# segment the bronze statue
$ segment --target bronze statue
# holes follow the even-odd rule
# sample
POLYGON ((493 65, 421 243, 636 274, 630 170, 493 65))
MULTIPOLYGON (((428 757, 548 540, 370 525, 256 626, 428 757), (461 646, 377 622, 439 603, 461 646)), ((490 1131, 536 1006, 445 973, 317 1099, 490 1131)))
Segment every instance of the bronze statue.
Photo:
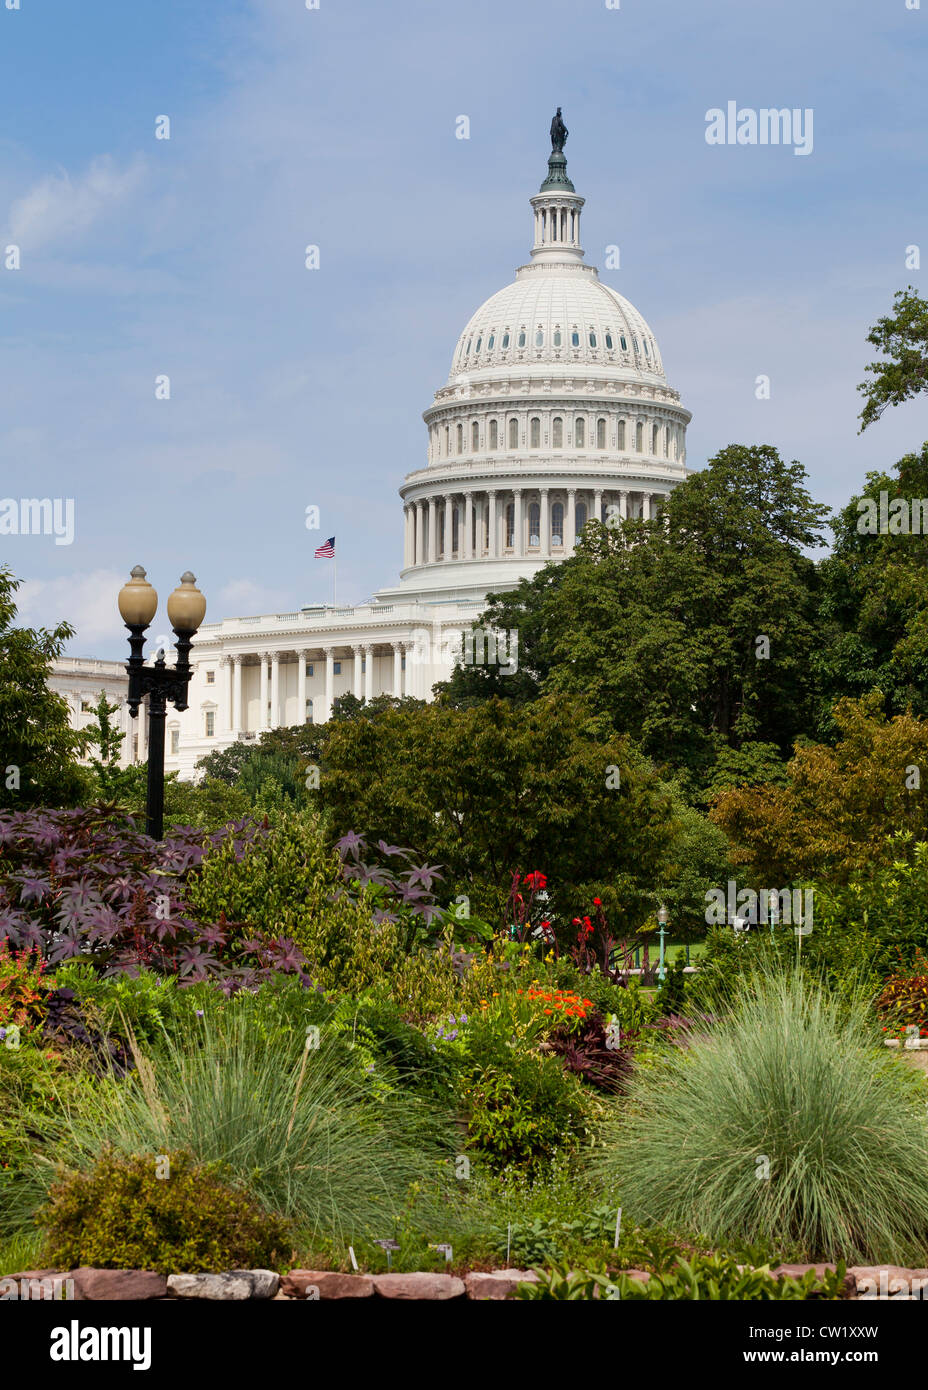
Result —
POLYGON ((569 133, 562 119, 561 112, 561 107, 559 106, 551 123, 550 132, 552 147, 553 152, 563 153, 563 148, 569 133))

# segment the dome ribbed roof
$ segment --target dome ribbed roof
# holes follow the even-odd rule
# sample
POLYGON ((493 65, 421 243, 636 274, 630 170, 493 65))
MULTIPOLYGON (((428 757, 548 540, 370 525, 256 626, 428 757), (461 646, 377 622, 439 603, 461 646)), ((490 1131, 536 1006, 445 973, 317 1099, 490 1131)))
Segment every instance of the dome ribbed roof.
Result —
POLYGON ((592 267, 569 265, 528 266, 518 273, 515 281, 489 298, 468 321, 455 350, 448 384, 495 367, 510 371, 537 366, 549 371, 558 364, 588 370, 591 366, 615 368, 618 376, 643 380, 656 385, 666 385, 659 349, 648 323, 627 299, 600 281, 592 267))

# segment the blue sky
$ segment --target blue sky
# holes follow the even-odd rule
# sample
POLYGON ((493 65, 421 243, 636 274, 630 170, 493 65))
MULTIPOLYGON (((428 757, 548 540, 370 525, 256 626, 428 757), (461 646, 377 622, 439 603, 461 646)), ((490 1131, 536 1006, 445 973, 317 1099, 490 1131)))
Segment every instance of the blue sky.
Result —
POLYGON ((908 282, 925 292, 924 271, 905 269, 906 246, 918 244, 928 266, 927 1, 914 11, 902 0, 780 0, 773 6, 721 0, 625 0, 613 11, 601 0, 378 0, 223 0, 93 0, 21 0, 18 12, 0 0, 0 247, 20 245, 22 269, 0 271, 0 496, 74 497, 77 529, 71 546, 44 536, 2 537, 0 556, 22 580, 20 615, 31 624, 73 621, 72 654, 123 657, 126 645, 114 598, 131 565, 142 563, 164 599, 184 569, 192 567, 208 600, 208 619, 293 608, 331 598, 331 565, 311 556, 325 535, 338 536, 340 601, 360 601, 396 580, 403 552, 399 482, 426 459, 422 412, 446 377, 457 337, 470 314, 529 257, 532 195, 544 176, 552 109, 564 107, 570 174, 586 201, 583 238, 589 261, 602 266, 605 245, 620 245, 622 270, 601 272, 644 313, 659 341, 669 379, 693 413, 687 456, 693 468, 730 442, 771 443, 806 466, 814 495, 838 507, 873 469, 886 467, 925 438, 925 402, 910 402, 858 437, 856 386, 871 355, 865 333, 908 282), (806 158, 785 147, 707 146, 705 112, 732 99, 742 107, 812 107, 815 148, 806 158), (321 507, 322 532, 304 529, 307 505, 321 507), (321 269, 304 269, 306 244, 321 246, 321 269), (155 400, 155 377, 170 375, 171 400, 155 400), (171 140, 155 140, 157 116, 171 117, 171 140), (757 375, 770 375, 771 399, 755 399, 757 375), (455 119, 469 116, 471 139, 455 139, 455 119))

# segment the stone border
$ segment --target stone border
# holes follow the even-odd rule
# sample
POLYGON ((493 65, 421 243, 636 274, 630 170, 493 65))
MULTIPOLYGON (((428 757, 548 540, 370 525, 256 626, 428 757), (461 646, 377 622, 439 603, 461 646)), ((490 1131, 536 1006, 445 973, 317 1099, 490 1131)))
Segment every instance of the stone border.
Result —
MULTIPOLYGON (((535 1271, 509 1268, 489 1271, 471 1271, 461 1277, 437 1272, 394 1273, 371 1275, 322 1270, 293 1269, 281 1276, 270 1270, 236 1270, 219 1273, 181 1273, 165 1276, 150 1271, 101 1269, 82 1267, 71 1271, 29 1270, 0 1278, 0 1300, 63 1299, 78 1301, 134 1301, 188 1299, 215 1301, 323 1301, 353 1299, 383 1299, 401 1301, 504 1301, 520 1282, 538 1282, 535 1271)), ((855 1266, 847 1270, 843 1295, 847 1299, 878 1300, 887 1299, 928 1300, 928 1270, 886 1266, 855 1266)), ((820 1277, 835 1270, 834 1264, 780 1264, 771 1268, 772 1277, 791 1276, 797 1279, 812 1270, 820 1277)), ((645 1283, 651 1276, 645 1271, 630 1269, 621 1272, 645 1283)))

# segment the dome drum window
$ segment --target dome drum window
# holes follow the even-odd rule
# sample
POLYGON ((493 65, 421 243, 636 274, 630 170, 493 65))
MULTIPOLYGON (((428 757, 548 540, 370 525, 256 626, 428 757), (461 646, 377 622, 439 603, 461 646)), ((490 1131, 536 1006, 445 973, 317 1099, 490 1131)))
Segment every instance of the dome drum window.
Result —
POLYGON ((540 431, 541 433, 540 417, 535 416, 530 419, 530 448, 540 448, 541 444, 540 431))
POLYGON ((563 419, 560 417, 555 417, 552 422, 552 448, 563 448, 563 419))
POLYGON ((597 449, 606 449, 606 422, 604 418, 599 418, 596 423, 596 445, 597 449))
POLYGON ((472 431, 471 446, 472 452, 477 452, 479 447, 479 426, 476 420, 472 424, 472 431))
POLYGON ((554 547, 559 547, 563 545, 563 531, 564 509, 562 502, 554 502, 551 508, 551 545, 554 547))
POLYGON ((498 423, 495 419, 490 421, 489 426, 489 450, 496 450, 498 447, 498 423))
POLYGON ((575 421, 574 432, 575 446, 579 449, 585 447, 585 421, 582 416, 578 416, 575 421))
POLYGON ((514 417, 509 420, 509 438, 508 447, 511 449, 517 449, 519 445, 519 427, 517 418, 514 417))
POLYGON ((510 335, 508 329, 503 335, 501 345, 502 350, 508 350, 510 343, 510 335))
POLYGON ((529 547, 537 549, 540 545, 540 535, 541 511, 539 503, 533 502, 529 505, 528 512, 529 540, 529 547))
POLYGON ((519 348, 524 348, 526 344, 526 333, 524 329, 519 332, 517 344, 519 348))

